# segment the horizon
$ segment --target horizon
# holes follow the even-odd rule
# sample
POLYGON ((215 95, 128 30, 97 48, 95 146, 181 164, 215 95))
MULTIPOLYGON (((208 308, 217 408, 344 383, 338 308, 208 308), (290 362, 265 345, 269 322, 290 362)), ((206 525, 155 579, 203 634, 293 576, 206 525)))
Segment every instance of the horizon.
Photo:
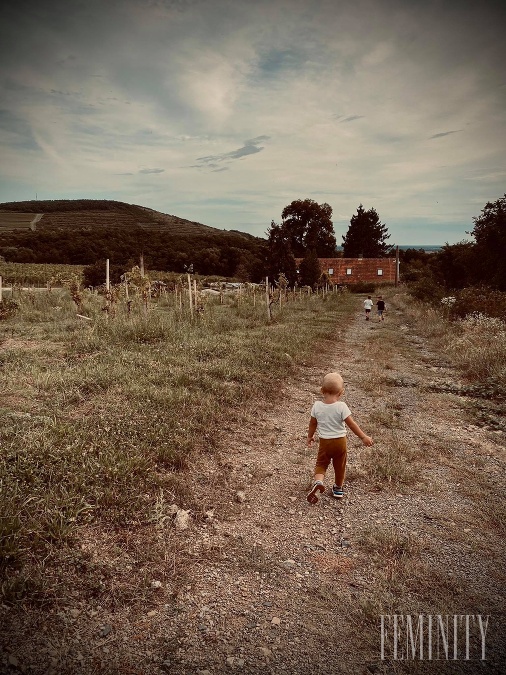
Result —
POLYGON ((3 104, 0 114, 0 202, 45 199, 111 199, 137 204, 219 229, 236 230, 263 237, 272 220, 280 222, 282 210, 294 200, 307 198, 332 206, 336 239, 340 241, 359 205, 375 209, 393 239, 409 246, 422 239, 439 246, 461 242, 486 204, 502 197, 506 180, 506 83, 503 71, 506 48, 502 33, 506 17, 506 4, 463 5, 454 0, 407 4, 402 0, 312 0, 220 0, 181 2, 174 0, 125 0, 121 3, 23 0, 4 9, 0 30, 0 88, 3 104))

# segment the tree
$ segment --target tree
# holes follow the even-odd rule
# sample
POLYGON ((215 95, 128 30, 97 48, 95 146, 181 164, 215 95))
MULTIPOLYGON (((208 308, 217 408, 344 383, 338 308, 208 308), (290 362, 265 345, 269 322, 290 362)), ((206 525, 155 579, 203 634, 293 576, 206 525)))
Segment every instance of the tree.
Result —
POLYGON ((479 281, 479 275, 476 264, 477 260, 476 249, 476 245, 469 241, 464 241, 451 245, 447 244, 439 251, 431 255, 429 261, 429 265, 433 272, 432 276, 442 284, 447 291, 461 289, 469 285, 472 285, 479 281))
POLYGON ((482 281, 496 287, 502 291, 506 291, 506 194, 494 203, 488 202, 478 217, 474 219, 474 228, 471 233, 475 239, 478 254, 476 260, 480 276, 482 281))
POLYGON ((309 286, 312 288, 316 287, 320 279, 322 272, 316 251, 315 249, 311 249, 306 251, 306 252, 300 266, 300 276, 301 284, 309 286))
POLYGON ((332 209, 327 203, 319 204, 310 199, 293 201, 283 209, 282 214, 283 222, 281 226, 290 244, 291 250, 295 257, 303 257, 307 250, 315 249, 318 257, 334 257, 336 253, 336 242, 332 220, 332 209))
POLYGON ((277 279, 279 274, 283 274, 288 281, 288 284, 293 287, 297 279, 297 268, 295 259, 291 247, 290 239, 284 227, 272 221, 269 230, 267 231, 268 241, 268 257, 267 266, 268 276, 273 279, 277 279))
POLYGON ((344 257, 357 257, 361 255, 365 258, 374 258, 387 256, 391 251, 392 247, 385 242, 390 236, 386 227, 380 221, 378 214, 374 208, 365 211, 361 203, 357 210, 357 214, 352 216, 347 234, 343 238, 343 253, 344 257))

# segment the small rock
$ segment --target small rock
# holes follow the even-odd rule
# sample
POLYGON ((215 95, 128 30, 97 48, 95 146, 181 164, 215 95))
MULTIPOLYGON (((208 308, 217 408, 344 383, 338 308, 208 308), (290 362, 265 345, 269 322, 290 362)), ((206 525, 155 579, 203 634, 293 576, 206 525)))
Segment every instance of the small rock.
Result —
POLYGON ((371 673, 376 673, 379 669, 379 668, 378 664, 368 664, 367 667, 367 671, 371 673))
POLYGON ((190 512, 179 508, 175 516, 175 526, 177 530, 181 531, 187 529, 189 525, 189 520, 190 516, 189 515, 190 512))
POLYGON ((272 656, 272 652, 269 648, 265 647, 260 647, 259 649, 263 656, 268 659, 272 656))
POLYGON ((235 663, 235 658, 233 657, 228 657, 226 660, 226 665, 229 667, 233 667, 235 663))
POLYGON ((112 626, 108 624, 107 624, 103 626, 100 631, 99 634, 100 637, 105 637, 109 635, 112 631, 112 626))
POLYGON ((281 623, 281 619, 278 617, 273 617, 271 621, 271 625, 275 626, 279 626, 281 623))
POLYGON ((167 510, 169 514, 170 515, 174 516, 179 510, 179 507, 175 504, 173 504, 169 506, 167 510))
POLYGON ((153 617, 157 615, 157 611, 156 610, 152 610, 147 613, 148 618, 149 617, 153 617))
POLYGON ((20 664, 19 665, 19 661, 14 655, 10 654, 9 657, 8 661, 9 665, 10 665, 17 668, 20 664))
POLYGON ((236 501, 240 503, 244 503, 246 499, 246 496, 244 491, 240 490, 236 492, 236 501))
POLYGON ((81 614, 80 610, 76 608, 72 608, 74 609, 70 609, 69 613, 71 617, 76 618, 81 614))
POLYGON ((155 589, 158 589, 162 587, 162 582, 158 580, 153 580, 151 583, 151 587, 155 589))

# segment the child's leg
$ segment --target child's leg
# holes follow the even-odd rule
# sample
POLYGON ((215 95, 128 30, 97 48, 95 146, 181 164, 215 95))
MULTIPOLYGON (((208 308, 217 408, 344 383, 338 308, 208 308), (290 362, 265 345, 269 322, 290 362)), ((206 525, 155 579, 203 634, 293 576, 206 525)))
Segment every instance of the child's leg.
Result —
POLYGON ((335 439, 334 440, 335 445, 333 450, 332 459, 335 476, 335 486, 342 487, 344 482, 346 469, 347 453, 347 448, 346 437, 335 439))
POLYGON ((324 479, 326 471, 330 462, 330 457, 326 451, 326 439, 319 439, 319 449, 314 472, 314 482, 311 490, 307 495, 307 499, 309 503, 314 504, 318 502, 318 494, 325 491, 324 483, 324 479))

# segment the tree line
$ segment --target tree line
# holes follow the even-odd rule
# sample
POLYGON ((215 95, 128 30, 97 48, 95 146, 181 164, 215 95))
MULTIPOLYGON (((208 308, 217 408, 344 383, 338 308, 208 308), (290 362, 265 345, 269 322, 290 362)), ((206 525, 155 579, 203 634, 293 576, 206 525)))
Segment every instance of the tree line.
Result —
MULTIPOLYGON (((338 250, 332 219, 332 207, 326 203, 320 204, 310 199, 293 200, 282 210, 280 223, 272 221, 264 239, 236 231, 216 230, 202 226, 202 232, 179 233, 175 230, 147 230, 136 225, 120 228, 95 227, 91 228, 40 227, 35 231, 4 232, 0 241, 0 255, 8 262, 75 264, 89 266, 108 258, 112 266, 129 269, 138 262, 141 252, 149 269, 181 273, 190 271, 203 275, 216 275, 257 282, 268 276, 276 280, 283 273, 290 286, 297 284, 314 286, 323 275, 317 258, 348 257, 378 258, 392 255, 394 249, 388 242, 390 234, 374 208, 366 210, 361 203, 350 221, 348 231, 342 238, 342 252, 338 250)), ((447 244, 438 252, 429 254, 422 250, 409 249, 401 252, 401 279, 417 287, 420 296, 434 294, 436 286, 439 293, 484 283, 500 291, 506 291, 506 194, 495 202, 489 202, 474 220, 474 229, 469 233, 475 240, 466 240, 454 245, 447 244)), ((93 202, 93 207, 112 210, 118 206, 138 217, 135 206, 112 202, 93 202)), ((91 208, 89 200, 67 202, 74 210, 91 208)), ((26 203, 1 204, 2 210, 24 210, 26 203)), ((44 210, 55 213, 65 207, 56 200, 53 205, 44 203, 44 210)))
POLYGON ((442 294, 467 288, 486 286, 493 290, 506 292, 506 194, 494 202, 488 202, 477 217, 473 218, 474 228, 468 233, 473 239, 465 240, 453 245, 446 244, 439 252, 427 253, 423 250, 409 249, 401 252, 402 279, 411 285, 414 292, 420 299, 441 298, 442 294))

